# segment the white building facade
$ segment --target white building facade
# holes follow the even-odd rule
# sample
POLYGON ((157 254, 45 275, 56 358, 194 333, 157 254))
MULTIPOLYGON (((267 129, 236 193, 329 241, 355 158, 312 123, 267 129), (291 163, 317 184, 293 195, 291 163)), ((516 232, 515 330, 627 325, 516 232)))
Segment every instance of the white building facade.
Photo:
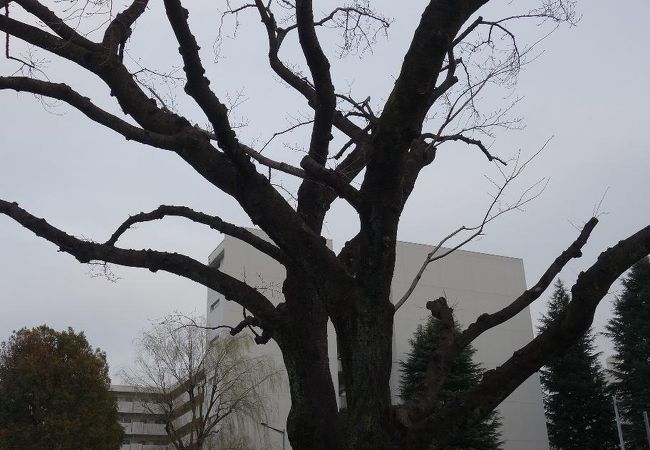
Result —
POLYGON ((133 386, 123 385, 112 385, 110 389, 117 401, 118 419, 124 430, 124 436, 120 450, 166 450, 170 449, 168 436, 165 430, 165 423, 163 414, 154 414, 150 399, 151 394, 143 391, 133 386))
MULTIPOLYGON (((400 362, 410 350, 409 341, 419 324, 424 324, 429 314, 425 307, 426 301, 444 296, 454 309, 456 318, 463 327, 474 321, 481 313, 496 311, 507 305, 526 289, 523 263, 520 259, 459 250, 432 264, 424 273, 418 285, 405 305, 397 311, 394 322, 393 345, 393 367, 390 384, 394 403, 399 404, 400 362)), ((502 417, 503 450, 549 450, 539 375, 534 374, 500 405, 499 410, 502 417)), ((209 264, 232 276, 244 281, 264 294, 276 305, 283 301, 281 290, 286 271, 280 264, 242 241, 226 236, 222 242, 209 256, 209 264)), ((534 337, 529 309, 525 309, 511 320, 479 337, 473 344, 477 350, 475 357, 486 370, 500 365, 534 337)), ((433 247, 400 241, 397 246, 397 258, 391 293, 394 302, 398 300, 408 288, 423 261, 433 247)), ((278 430, 260 429, 266 432, 268 441, 258 447, 278 450, 290 447, 284 431, 290 404, 287 380, 282 388, 273 393, 275 408, 269 411, 266 423, 278 430)), ((207 301, 207 326, 234 325, 243 319, 241 307, 235 303, 225 301, 219 293, 209 290, 207 301)), ((336 354, 336 339, 334 330, 330 323, 329 338, 330 367, 335 389, 340 394, 337 400, 340 406, 345 404, 345 394, 338 386, 339 363, 336 354)), ((273 357, 279 367, 283 367, 281 352, 276 344, 272 341, 267 344, 255 347, 253 351, 273 357)))

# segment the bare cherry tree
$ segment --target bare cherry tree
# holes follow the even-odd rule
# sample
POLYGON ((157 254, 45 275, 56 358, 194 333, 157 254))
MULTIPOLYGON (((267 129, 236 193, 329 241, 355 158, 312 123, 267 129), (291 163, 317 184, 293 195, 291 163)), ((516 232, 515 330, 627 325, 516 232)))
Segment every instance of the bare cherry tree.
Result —
POLYGON ((280 381, 280 372, 267 356, 252 356, 249 347, 253 343, 249 335, 231 336, 225 332, 210 340, 200 318, 191 318, 191 322, 182 323, 178 320, 166 320, 143 332, 137 341, 138 355, 131 369, 124 371, 123 376, 126 382, 149 394, 143 406, 151 412, 164 417, 166 432, 172 445, 178 450, 188 450, 208 448, 234 448, 240 446, 248 427, 265 420, 267 411, 272 407, 269 397, 280 381))
MULTIPOLYGON (((507 321, 538 298, 568 261, 579 256, 598 219, 589 219, 577 238, 552 263, 537 283, 501 311, 482 315, 458 336, 442 335, 435 357, 429 363, 427 391, 398 410, 391 405, 389 386, 394 309, 390 299, 398 224, 419 175, 450 142, 466 144, 493 165, 508 162, 490 151, 490 141, 499 129, 519 126, 509 104, 490 112, 481 111, 480 98, 489 88, 513 88, 518 71, 536 56, 535 44, 518 43, 512 25, 529 23, 546 31, 576 20, 572 0, 541 0, 538 9, 520 12, 518 4, 510 2, 511 16, 487 19, 477 15, 488 0, 428 0, 392 87, 381 105, 364 96, 336 90, 329 58, 320 40, 324 32, 340 32, 339 56, 365 49, 387 30, 391 21, 371 9, 368 0, 353 0, 321 15, 308 0, 255 0, 229 3, 223 21, 261 20, 268 48, 268 64, 275 75, 306 100, 313 114, 290 125, 311 132, 300 163, 269 157, 260 146, 241 141, 221 89, 207 78, 198 43, 181 0, 133 0, 121 11, 110 1, 61 0, 48 7, 40 0, 1 0, 0 31, 6 35, 6 54, 17 67, 0 79, 0 89, 30 93, 68 103, 90 119, 131 140, 176 155, 210 183, 236 200, 242 209, 271 239, 267 241, 234 224, 184 206, 164 206, 129 217, 105 242, 74 237, 10 201, 0 201, 0 212, 84 263, 103 262, 173 273, 218 291, 250 313, 233 331, 255 326, 260 344, 274 338, 282 352, 290 384, 292 405, 287 426, 291 445, 297 449, 411 449, 442 448, 458 428, 482 419, 546 362, 589 329, 596 307, 616 278, 650 250, 650 226, 642 229, 603 252, 589 269, 581 273, 572 289, 572 301, 560 318, 496 369, 487 372, 480 383, 439 408, 436 397, 454 356, 482 333, 507 321), (134 224, 171 216, 181 217, 240 239, 276 260, 285 267, 284 302, 277 307, 253 287, 183 254, 118 247, 119 238, 134 224), (162 8, 182 61, 185 94, 201 109, 206 126, 193 123, 144 80, 141 71, 126 58, 135 23, 150 9, 162 8), (55 73, 42 74, 37 59, 20 58, 21 42, 56 56, 62 61, 75 64, 105 83, 116 103, 104 110, 76 87, 56 82, 55 73), (359 230, 336 255, 321 235, 326 213, 337 198, 348 203, 359 217, 359 230), (346 416, 339 417, 328 361, 326 324, 330 318, 336 330, 348 405, 346 416), (296 38, 306 65, 305 73, 284 59, 283 44, 296 38), (296 180, 296 193, 283 180, 296 180)), ((452 248, 483 229, 498 210, 498 202, 478 225, 463 226, 444 244, 452 248)), ((428 303, 430 313, 442 320, 451 315, 445 299, 428 303)))

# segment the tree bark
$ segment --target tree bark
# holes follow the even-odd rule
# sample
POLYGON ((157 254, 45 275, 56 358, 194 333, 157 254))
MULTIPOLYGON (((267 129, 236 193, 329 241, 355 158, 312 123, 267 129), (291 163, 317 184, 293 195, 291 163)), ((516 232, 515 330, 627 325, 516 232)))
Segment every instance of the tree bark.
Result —
POLYGON ((356 450, 379 450, 391 448, 392 411, 390 389, 390 378, 392 363, 393 307, 387 299, 378 304, 367 301, 356 302, 360 307, 356 308, 355 314, 349 316, 345 322, 337 326, 338 346, 342 363, 347 405, 347 418, 348 448, 356 450))
POLYGON ((338 407, 329 364, 327 326, 328 317, 322 303, 315 290, 300 276, 288 271, 283 290, 286 303, 278 308, 287 321, 275 337, 281 349, 288 376, 292 404, 287 420, 287 431, 292 448, 299 450, 303 449, 318 450, 343 450, 345 441, 338 417, 338 407))

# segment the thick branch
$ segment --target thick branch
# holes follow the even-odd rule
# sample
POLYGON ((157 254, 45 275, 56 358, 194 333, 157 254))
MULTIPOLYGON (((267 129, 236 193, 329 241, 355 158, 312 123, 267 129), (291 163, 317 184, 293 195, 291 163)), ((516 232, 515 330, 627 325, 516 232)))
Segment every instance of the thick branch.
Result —
POLYGON ((174 150, 181 143, 180 136, 170 136, 148 131, 133 125, 107 112, 93 104, 91 100, 75 91, 67 84, 47 82, 26 77, 0 77, 0 90, 11 89, 20 92, 28 92, 62 101, 77 109, 92 120, 113 130, 122 135, 128 140, 132 140, 166 150, 174 150))
POLYGON ((84 63, 91 53, 91 51, 75 42, 62 39, 43 30, 34 26, 29 25, 0 14, 0 31, 4 32, 10 35, 62 57, 70 60, 85 67, 84 63))
POLYGON ((72 42, 65 41, 38 28, 4 16, 0 14, 0 30, 68 60, 76 63, 98 76, 110 87, 112 95, 116 97, 122 110, 133 117, 138 123, 149 131, 164 134, 174 134, 190 126, 187 120, 168 111, 158 108, 153 100, 148 97, 140 88, 134 80, 132 75, 116 57, 102 52, 89 50, 72 42))
MULTIPOLYGON (((254 223, 262 228, 278 246, 295 262, 300 262, 306 272, 322 278, 323 262, 334 279, 342 280, 347 276, 336 260, 335 256, 325 245, 320 237, 304 226, 303 220, 271 185, 265 177, 257 172, 254 165, 240 148, 226 121, 224 127, 219 127, 219 117, 208 117, 216 124, 215 129, 219 144, 223 149, 237 153, 237 158, 219 151, 211 145, 208 138, 185 118, 157 106, 155 102, 145 94, 124 65, 117 57, 104 51, 90 51, 78 45, 68 42, 37 28, 0 15, 0 30, 76 63, 100 77, 108 86, 124 112, 131 115, 147 132, 170 135, 181 135, 181 143, 172 149, 208 181, 236 199, 254 223)), ((200 64, 196 42, 189 32, 184 11, 177 0, 168 0, 170 19, 181 42, 182 52, 189 70, 188 79, 199 88, 197 96, 209 112, 213 107, 217 116, 223 112, 210 92, 200 64)))
POLYGON ((109 50, 113 54, 117 54, 122 61, 122 55, 125 43, 132 33, 132 28, 136 21, 145 11, 149 0, 133 0, 130 6, 123 11, 117 14, 104 33, 103 43, 109 50))
POLYGON ((446 75, 444 80, 437 86, 433 90, 430 95, 428 102, 430 108, 434 103, 435 101, 447 92, 458 82, 458 78, 454 75, 457 67, 457 61, 454 55, 453 46, 450 46, 448 50, 448 63, 446 67, 441 67, 440 73, 446 69, 446 75))
POLYGON ((148 250, 121 249, 107 244, 101 244, 80 239, 70 235, 56 228, 43 219, 34 216, 18 206, 18 204, 0 200, 0 213, 4 214, 39 236, 58 246, 59 250, 70 254, 80 262, 102 261, 132 267, 146 268, 153 272, 160 270, 175 274, 194 281, 221 293, 229 300, 234 301, 253 313, 265 325, 272 323, 277 315, 274 306, 266 297, 253 288, 238 280, 182 254, 148 250))
POLYGON ((239 142, 229 122, 227 108, 223 105, 209 86, 210 82, 205 76, 205 71, 199 55, 199 47, 196 40, 189 27, 188 20, 188 11, 182 7, 180 0, 164 0, 166 13, 179 45, 179 52, 182 57, 187 80, 185 91, 195 99, 210 121, 214 129, 218 144, 225 151, 231 154, 239 151, 239 142))
POLYGON ((480 384, 463 395, 459 399, 412 427, 410 432, 412 445, 410 448, 418 448, 412 443, 423 442, 430 442, 434 437, 439 445, 444 446, 446 436, 453 436, 456 431, 464 426, 478 422, 497 406, 522 383, 542 366, 550 358, 562 354, 587 331, 592 322, 596 307, 608 291, 613 282, 636 262, 650 253, 650 224, 602 253, 589 269, 581 273, 571 290, 572 300, 566 309, 548 328, 520 350, 516 351, 510 359, 496 369, 486 372, 480 384))
POLYGON ((301 162, 302 169, 286 163, 274 160, 265 156, 261 153, 247 146, 242 144, 241 147, 244 152, 261 164, 270 168, 307 180, 312 183, 317 182, 322 183, 329 187, 337 194, 333 197, 339 196, 349 202, 353 207, 357 207, 359 202, 358 191, 348 183, 351 181, 342 173, 338 171, 329 169, 317 163, 308 155, 301 162))
POLYGON ((330 64, 320 45, 315 29, 312 5, 312 0, 296 0, 296 12, 297 26, 300 44, 312 76, 316 96, 314 108, 315 112, 309 155, 319 164, 324 165, 327 158, 329 143, 331 136, 332 118, 336 103, 336 98, 330 72, 330 64))
MULTIPOLYGON (((340 172, 335 170, 331 170, 319 164, 310 157, 312 156, 307 156, 301 161, 301 165, 310 176, 324 183, 335 191, 337 195, 346 200, 352 206, 356 209, 359 209, 360 199, 359 191, 349 184, 352 181, 340 172)), ((322 204, 318 204, 317 207, 322 207, 322 204)), ((324 201, 328 201, 325 197, 324 201)))
MULTIPOLYGON (((441 0, 431 0, 425 10, 404 59, 399 76, 385 106, 384 111, 381 115, 379 129, 397 129, 403 135, 401 145, 407 145, 420 134, 422 122, 430 106, 445 56, 450 52, 452 42, 462 25, 486 0, 465 0, 461 1, 441 0)), ((450 63, 455 59, 451 58, 450 63)))
POLYGON ((437 340, 434 346, 434 350, 430 356, 424 378, 426 388, 407 402, 405 407, 408 412, 407 422, 420 419, 429 413, 437 402, 438 395, 451 369, 455 356, 453 349, 455 345, 456 330, 452 308, 448 306, 447 301, 443 296, 433 301, 428 301, 426 307, 431 313, 436 322, 437 340))
POLYGON ((195 211, 190 208, 183 206, 162 205, 149 213, 139 213, 129 217, 126 221, 122 223, 105 244, 108 245, 114 245, 121 236, 134 224, 161 219, 167 216, 172 216, 183 217, 198 223, 206 225, 213 229, 241 240, 247 243, 262 252, 282 263, 286 263, 286 255, 277 247, 271 243, 257 236, 246 229, 224 221, 218 217, 195 211))
POLYGON ((399 76, 373 131, 371 150, 367 157, 366 174, 360 190, 364 202, 360 218, 362 231, 359 260, 359 279, 372 291, 372 296, 382 297, 390 288, 395 256, 394 247, 399 217, 405 202, 404 191, 408 151, 414 139, 421 134, 422 124, 430 105, 430 101, 451 42, 461 26, 474 11, 483 4, 485 0, 431 0, 425 10, 404 59, 399 76), (378 277, 383 283, 374 282, 378 277))
MULTIPOLYGON (((287 33, 287 29, 279 28, 272 12, 265 4, 263 0, 255 0, 255 4, 266 29, 269 45, 269 49, 268 56, 270 65, 273 71, 286 83, 304 96, 310 106, 314 107, 316 99, 316 93, 313 86, 303 78, 299 76, 291 70, 280 60, 279 55, 280 47, 287 33)), ((332 119, 334 126, 353 140, 357 141, 367 134, 363 129, 347 118, 340 111, 335 111, 332 119)))
MULTIPOLYGON (((317 90, 306 80, 293 72, 279 59, 279 50, 288 30, 279 27, 271 10, 262 0, 255 0, 255 4, 266 29, 269 43, 269 51, 268 55, 271 68, 284 81, 299 92, 305 97, 312 108, 316 109, 319 104, 317 90)), ((301 190, 313 191, 309 196, 311 209, 304 208, 306 201, 298 202, 302 205, 300 214, 309 222, 312 229, 318 230, 330 205, 338 196, 340 191, 313 183, 304 182, 301 190)), ((334 109, 330 120, 335 127, 344 133, 359 146, 367 140, 367 131, 358 126, 344 116, 341 112, 334 109)), ((350 180, 365 166, 365 158, 359 157, 359 153, 365 154, 365 147, 348 158, 339 166, 344 177, 350 180)), ((328 66, 325 81, 329 72, 329 64, 320 49, 321 57, 305 54, 307 58, 314 58, 316 69, 328 66)), ((326 139, 329 144, 331 130, 330 126, 330 133, 320 133, 318 139, 326 139)), ((305 46, 309 47, 310 38, 306 35, 305 46)), ((307 29, 310 25, 307 20, 304 25, 307 29)), ((318 41, 314 40, 311 44, 318 45, 318 41)), ((298 197, 303 199, 304 193, 298 197)), ((313 16, 311 26, 313 29, 313 16)), ((328 86, 327 81, 323 85, 328 86)))
POLYGON ((510 304, 501 310, 491 314, 483 314, 465 330, 462 333, 458 342, 459 348, 462 349, 486 331, 510 319, 527 307, 543 293, 569 261, 574 258, 578 258, 582 256, 581 250, 588 240, 591 233, 597 224, 599 220, 593 216, 585 225, 577 238, 566 250, 561 253, 549 267, 534 286, 523 293, 515 300, 510 304))
POLYGON ((98 44, 94 43, 78 33, 73 28, 68 25, 52 11, 37 0, 13 0, 27 11, 35 16, 45 24, 49 28, 62 38, 68 41, 92 50, 98 48, 98 44))
MULTIPOLYGON (((299 41, 313 80, 315 95, 313 107, 315 112, 309 148, 308 157, 303 160, 302 168, 309 169, 313 173, 319 173, 317 165, 324 169, 329 151, 329 144, 332 137, 332 124, 336 103, 336 98, 330 72, 330 64, 320 45, 315 29, 312 4, 312 0, 296 0, 296 16, 299 41)), ((308 225, 316 232, 320 232, 323 223, 326 210, 322 207, 326 190, 318 184, 305 179, 298 190, 298 201, 297 210, 308 225)))
MULTIPOLYGON (((24 91, 57 99, 65 102, 78 109, 92 120, 114 130, 129 139, 156 147, 174 151, 180 151, 182 157, 185 152, 182 150, 190 136, 167 136, 147 131, 132 125, 95 106, 88 98, 83 96, 64 84, 58 84, 22 77, 0 77, 0 89, 12 89, 18 91, 24 91)), ((168 209, 152 211, 147 221, 161 218, 165 215, 179 215, 210 226, 225 233, 239 238, 252 244, 259 239, 245 230, 241 232, 237 231, 235 226, 224 222, 218 223, 220 219, 178 207, 164 207, 168 209), (246 239, 249 234, 254 238, 246 239)), ((227 177, 226 173, 228 169, 222 160, 223 156, 210 147, 206 149, 197 142, 191 153, 192 160, 213 161, 208 164, 197 164, 196 169, 210 181, 217 185, 225 187, 223 179, 227 177)), ((275 246, 263 240, 256 248, 283 262, 285 255, 275 246)), ((129 226, 109 240, 108 244, 114 244, 118 238, 129 226)))
MULTIPOLYGON (((244 177, 250 177, 261 178, 248 159, 244 159, 246 152, 238 141, 236 136, 230 125, 227 115, 227 110, 214 93, 209 87, 209 80, 204 76, 205 70, 202 65, 199 54, 199 48, 195 38, 190 29, 187 21, 188 11, 183 8, 179 0, 165 0, 165 7, 169 21, 179 44, 179 50, 184 62, 184 69, 187 76, 186 92, 195 99, 197 103, 203 110, 214 127, 217 144, 232 158, 244 177)), ((266 229, 274 240, 281 246, 287 242, 286 232, 275 229, 266 229), (282 233, 283 237, 278 243, 277 239, 282 233)), ((256 200, 256 210, 247 210, 255 220, 254 216, 261 214, 256 200)), ((270 194, 268 185, 263 190, 270 194)), ((238 200, 242 202, 243 196, 237 196, 238 200)), ((247 180, 248 184, 253 180, 247 180)), ((260 179, 260 182, 267 182, 260 179)), ((258 190, 262 187, 258 185, 258 190)), ((241 205, 245 207, 249 205, 241 205)))

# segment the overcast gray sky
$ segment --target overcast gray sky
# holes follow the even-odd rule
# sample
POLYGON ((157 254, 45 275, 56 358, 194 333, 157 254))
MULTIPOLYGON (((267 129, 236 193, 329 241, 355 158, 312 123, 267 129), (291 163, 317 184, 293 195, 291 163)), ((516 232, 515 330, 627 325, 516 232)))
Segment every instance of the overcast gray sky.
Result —
MULTIPOLYGON (((576 28, 562 27, 541 44, 542 54, 520 74, 516 92, 521 97, 514 114, 525 119, 525 130, 500 132, 492 144, 493 152, 508 158, 521 149, 525 156, 534 153, 549 137, 555 136, 528 172, 519 188, 542 177, 551 177, 546 191, 524 211, 509 214, 490 226, 486 235, 467 249, 524 258, 528 285, 533 284, 549 264, 578 234, 573 225, 586 221, 606 190, 601 219, 581 259, 570 263, 561 275, 569 283, 605 249, 650 222, 649 178, 650 154, 648 103, 650 98, 647 20, 650 15, 650 1, 637 0, 621 3, 600 0, 578 2, 580 21, 576 28)), ((174 155, 125 141, 65 105, 43 104, 29 95, 0 91, 2 135, 0 150, 0 198, 19 202, 23 207, 75 235, 103 241, 130 214, 165 204, 184 204, 245 225, 251 225, 237 205, 198 176, 174 155)), ((0 340, 6 339, 14 329, 46 323, 55 328, 71 327, 85 331, 91 343, 107 352, 112 374, 133 359, 133 337, 151 321, 177 310, 204 313, 206 292, 202 286, 168 274, 113 267, 119 281, 94 276, 91 269, 0 215, 0 340)), ((266 40, 257 17, 242 13, 236 37, 232 37, 231 21, 221 45, 218 63, 213 59, 222 2, 189 2, 192 25, 198 35, 212 84, 221 96, 241 94, 244 101, 233 113, 248 124, 240 130, 242 140, 259 143, 286 125, 289 117, 309 112, 305 102, 276 79, 266 64, 266 40)), ((489 185, 483 174, 494 175, 496 170, 476 150, 451 146, 439 152, 436 162, 425 170, 405 211, 399 232, 399 239, 432 244, 460 225, 476 223, 488 202, 489 185)), ((371 52, 337 61, 331 33, 322 36, 332 57, 335 84, 343 92, 350 86, 357 99, 370 98, 379 107, 388 93, 425 2, 413 0, 401 2, 371 1, 375 8, 394 20, 387 39, 380 38, 371 52)), ((220 241, 221 235, 181 220, 170 219, 137 227, 120 242, 126 246, 182 251, 202 261, 220 241)), ((139 23, 132 37, 127 58, 162 72, 180 66, 175 44, 157 1, 139 23)), ((117 111, 103 84, 42 51, 39 55, 49 60, 46 72, 52 81, 68 82, 109 110, 117 111)), ((352 236, 358 224, 343 204, 336 204, 328 216, 325 230, 338 246, 352 236)), ((535 1, 497 2, 480 12, 489 20, 524 10, 535 1)), ((531 43, 544 32, 533 25, 517 27, 519 41, 531 43)), ((192 104, 179 95, 176 106, 199 123, 205 123, 192 104)), ((282 139, 269 149, 272 155, 296 161, 300 155, 282 146, 282 139)), ((609 314, 611 294, 598 310, 595 328, 600 332, 609 314)), ((295 46, 287 43, 284 59, 303 64, 295 46)), ((487 95, 485 108, 497 108, 510 100, 487 95)), ((304 146, 304 134, 299 133, 283 141, 304 146)), ((2 58, 0 72, 5 75, 16 66, 2 58)), ((535 318, 543 309, 543 298, 532 307, 535 318)), ((323 2, 323 12, 334 1, 323 2)), ((157 84, 165 95, 168 88, 157 84)))

